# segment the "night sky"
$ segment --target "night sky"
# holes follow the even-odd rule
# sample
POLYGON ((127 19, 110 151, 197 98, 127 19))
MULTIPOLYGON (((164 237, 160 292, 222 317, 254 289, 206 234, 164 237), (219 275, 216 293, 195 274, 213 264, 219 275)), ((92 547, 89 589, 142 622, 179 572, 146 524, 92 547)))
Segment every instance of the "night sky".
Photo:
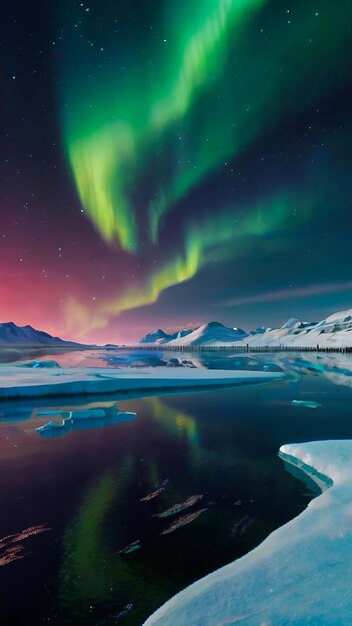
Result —
POLYGON ((71 0, 2 0, 0 11, 1 95, 0 188, 0 320, 25 324, 80 341, 111 342, 135 340, 158 326, 168 331, 214 320, 246 328, 283 323, 290 316, 317 321, 334 311, 352 307, 352 157, 352 0, 87 0, 75 2, 71 0))

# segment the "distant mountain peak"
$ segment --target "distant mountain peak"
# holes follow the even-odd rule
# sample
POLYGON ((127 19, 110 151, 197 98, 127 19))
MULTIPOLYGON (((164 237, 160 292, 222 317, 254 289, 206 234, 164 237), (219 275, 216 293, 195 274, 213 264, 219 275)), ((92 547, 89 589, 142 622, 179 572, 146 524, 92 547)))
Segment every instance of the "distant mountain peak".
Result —
POLYGON ((352 308, 331 315, 319 322, 300 321, 296 316, 288 319, 283 325, 269 328, 262 326, 248 333, 240 328, 235 327, 229 328, 218 322, 212 320, 193 330, 181 331, 176 332, 172 335, 168 335, 159 329, 143 338, 142 343, 163 343, 173 346, 201 346, 214 345, 218 346, 225 345, 243 345, 247 343, 253 346, 311 346, 316 347, 316 345, 336 347, 341 345, 352 346, 352 308))
POLYGON ((13 321, 0 323, 0 345, 37 346, 65 346, 70 347, 79 346, 80 344, 74 342, 62 340, 61 338, 53 336, 46 332, 35 329, 31 325, 17 326, 13 321))
POLYGON ((216 321, 211 321, 195 329, 185 329, 178 331, 171 335, 167 335, 163 330, 159 329, 148 334, 140 340, 140 343, 153 343, 175 345, 193 345, 212 344, 218 342, 227 343, 239 341, 248 335, 241 328, 229 328, 216 321))
POLYGON ((300 320, 294 317, 287 319, 287 322, 282 325, 281 328, 292 328, 297 325, 301 324, 300 320))
POLYGON ((149 333, 143 337, 140 341, 140 343, 153 343, 157 341, 163 340, 167 340, 170 336, 161 329, 160 328, 156 330, 149 333))

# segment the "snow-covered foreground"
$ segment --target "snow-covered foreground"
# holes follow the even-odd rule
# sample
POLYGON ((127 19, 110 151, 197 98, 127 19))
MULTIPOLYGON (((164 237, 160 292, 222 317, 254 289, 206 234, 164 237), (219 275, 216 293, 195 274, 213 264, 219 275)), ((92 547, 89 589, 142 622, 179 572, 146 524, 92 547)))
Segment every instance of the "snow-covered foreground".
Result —
POLYGON ((55 395, 65 396, 79 394, 93 394, 136 391, 150 391, 220 387, 255 384, 270 382, 281 379, 285 375, 277 372, 240 371, 175 368, 112 369, 94 368, 31 368, 5 365, 0 368, 0 398, 33 397, 43 397, 55 395))
POLYGON ((302 626, 309 623, 315 626, 350 626, 352 613, 352 593, 350 567, 352 556, 352 441, 321 441, 309 443, 285 445, 280 448, 280 456, 285 460, 302 469, 317 481, 331 487, 310 503, 302 514, 271 534, 262 544, 242 558, 198 581, 167 602, 145 622, 145 626, 230 626, 238 623, 248 626, 302 626))

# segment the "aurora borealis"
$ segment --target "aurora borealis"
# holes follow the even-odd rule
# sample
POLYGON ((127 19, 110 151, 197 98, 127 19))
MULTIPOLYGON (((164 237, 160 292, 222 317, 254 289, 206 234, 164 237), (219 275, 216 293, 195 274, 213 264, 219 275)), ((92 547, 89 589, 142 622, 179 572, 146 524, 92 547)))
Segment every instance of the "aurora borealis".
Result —
POLYGON ((249 327, 282 322, 292 315, 306 319, 320 319, 335 310, 351 307, 351 184, 352 8, 350 1, 310 0, 134 0, 126 3, 115 0, 43 2, 6 1, 3 6, 1 42, 6 54, 3 70, 2 160, 0 230, 0 320, 29 324, 65 337, 85 341, 110 342, 135 340, 155 327, 188 327, 214 319, 230 325, 249 327))

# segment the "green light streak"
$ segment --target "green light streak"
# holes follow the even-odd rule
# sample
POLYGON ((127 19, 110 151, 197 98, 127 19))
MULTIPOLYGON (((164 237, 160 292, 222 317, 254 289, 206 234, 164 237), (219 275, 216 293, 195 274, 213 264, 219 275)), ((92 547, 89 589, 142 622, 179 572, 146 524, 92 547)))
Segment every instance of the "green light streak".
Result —
MULTIPOLYGON (((297 198, 287 194, 271 198, 265 202, 261 201, 251 207, 246 207, 245 214, 242 220, 235 220, 232 214, 227 212, 219 213, 216 217, 212 216, 205 218, 202 224, 195 222, 187 225, 187 231, 185 235, 184 251, 166 264, 155 271, 144 284, 130 289, 120 296, 106 301, 102 306, 99 312, 101 316, 109 318, 124 311, 155 303, 161 293, 167 289, 180 284, 194 277, 200 268, 210 263, 214 254, 222 261, 230 259, 234 260, 242 253, 250 239, 262 237, 271 233, 286 223, 294 213, 297 204, 297 198)), ((304 200, 304 204, 307 216, 312 205, 308 194, 304 200)))
MULTIPOLYGON (((79 197, 88 215, 104 239, 111 243, 117 239, 123 249, 133 251, 137 247, 138 237, 134 208, 130 198, 131 188, 135 183, 144 154, 173 126, 176 120, 185 116, 197 94, 219 73, 226 55, 226 40, 232 27, 243 27, 253 11, 262 5, 264 0, 209 0, 198 5, 189 3, 181 10, 177 4, 177 22, 183 33, 187 20, 189 24, 188 36, 180 38, 178 31, 174 36, 175 44, 165 51, 165 61, 156 73, 165 76, 160 86, 156 80, 151 90, 141 71, 134 72, 136 83, 132 78, 127 89, 111 76, 107 76, 102 81, 105 97, 102 102, 99 88, 96 96, 83 87, 80 96, 66 94, 69 103, 64 109, 64 123, 67 151, 79 197), (179 52, 177 41, 183 41, 179 52)), ((156 240, 155 209, 150 216, 150 229, 156 240)), ((156 50, 154 62, 159 65, 156 50)), ((238 35, 232 30, 232 39, 238 35)))
POLYGON ((97 225, 100 233, 106 241, 112 243, 117 237, 123 249, 134 249, 136 242, 136 224, 129 201, 123 192, 123 182, 119 165, 119 159, 128 161, 133 151, 133 140, 127 127, 116 125, 89 137, 76 140, 68 147, 70 160, 77 188, 81 201, 93 223, 97 225), (119 146, 119 157, 116 152, 116 146, 119 146))
MULTIPOLYGON (((170 211, 175 210, 191 191, 275 127, 284 119, 317 101, 340 76, 338 70, 345 58, 345 45, 351 14, 350 2, 342 1, 333 21, 328 1, 322 2, 318 12, 310 1, 294 8, 291 20, 276 0, 168 0, 164 15, 158 9, 153 17, 154 31, 145 30, 143 42, 136 40, 129 54, 111 40, 108 60, 94 49, 87 52, 88 28, 81 27, 82 40, 72 31, 72 52, 79 50, 75 71, 64 70, 62 114, 65 144, 76 187, 85 212, 104 240, 140 256, 142 266, 144 253, 158 257, 158 245, 165 247, 164 228, 170 211)), ((216 255, 218 259, 236 259, 250 237, 263 237, 278 225, 290 226, 291 199, 276 192, 271 200, 262 201, 263 208, 249 207, 245 217, 235 223, 232 212, 222 212, 213 219, 205 214, 195 221, 191 214, 179 225, 184 238, 177 254, 171 245, 167 259, 164 254, 158 268, 136 278, 136 287, 127 288, 116 298, 109 298, 92 312, 72 299, 67 306, 67 317, 72 328, 78 321, 85 329, 104 328, 111 317, 129 309, 155 303, 163 291, 190 279, 216 255)), ((316 194, 309 191, 306 197, 317 207, 316 194)))

